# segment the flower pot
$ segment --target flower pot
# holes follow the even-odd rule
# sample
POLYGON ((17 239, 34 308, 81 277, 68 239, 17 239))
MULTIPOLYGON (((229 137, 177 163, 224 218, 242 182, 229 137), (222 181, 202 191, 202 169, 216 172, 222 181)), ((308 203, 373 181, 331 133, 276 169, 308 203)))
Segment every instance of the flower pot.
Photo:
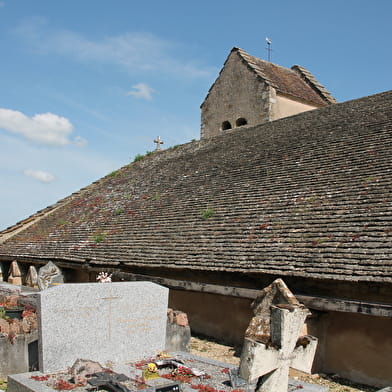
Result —
POLYGON ((11 319, 20 319, 22 318, 22 314, 24 310, 24 308, 15 308, 13 309, 5 309, 5 314, 6 318, 7 316, 11 319))

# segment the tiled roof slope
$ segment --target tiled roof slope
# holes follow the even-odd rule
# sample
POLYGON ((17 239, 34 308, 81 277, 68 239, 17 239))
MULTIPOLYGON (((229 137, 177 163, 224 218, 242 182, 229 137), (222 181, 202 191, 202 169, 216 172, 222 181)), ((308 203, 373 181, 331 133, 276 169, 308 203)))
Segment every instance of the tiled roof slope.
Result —
POLYGON ((143 160, 127 166, 93 184, 0 245, 0 259, 51 259, 125 268, 135 266, 274 274, 337 280, 392 282, 392 142, 392 91, 362 99, 334 105, 250 128, 229 131, 222 135, 153 154, 143 160), (204 220, 200 211, 208 209, 214 210, 214 215, 204 220))
POLYGON ((251 69, 260 77, 281 93, 287 95, 321 106, 328 104, 336 103, 336 101, 332 96, 314 77, 308 70, 303 67, 297 65, 289 69, 272 63, 250 55, 242 49, 237 48, 233 48, 232 52, 237 52, 249 68, 251 69))

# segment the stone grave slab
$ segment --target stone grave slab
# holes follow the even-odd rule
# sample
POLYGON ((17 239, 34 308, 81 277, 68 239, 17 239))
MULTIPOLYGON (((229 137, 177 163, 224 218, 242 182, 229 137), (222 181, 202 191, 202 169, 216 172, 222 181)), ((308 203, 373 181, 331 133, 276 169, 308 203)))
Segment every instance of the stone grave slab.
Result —
MULTIPOLYGON (((181 392, 194 392, 206 390, 220 392, 232 392, 240 390, 244 392, 255 392, 255 386, 248 384, 244 385, 239 388, 231 385, 229 372, 237 373, 238 369, 233 365, 194 355, 182 352, 171 353, 173 358, 183 366, 193 371, 195 375, 182 382, 171 378, 164 378, 166 374, 174 374, 170 368, 165 369, 158 366, 159 378, 150 380, 144 380, 144 389, 138 389, 133 382, 123 384, 127 391, 150 392, 174 392, 173 383, 179 384, 181 392)), ((33 372, 9 376, 8 383, 8 392, 55 392, 55 389, 49 386, 54 381, 37 381, 31 378, 33 376, 37 378, 44 376, 42 372, 33 372)), ((125 374, 132 381, 140 380, 147 363, 155 360, 152 358, 148 358, 143 361, 140 360, 130 365, 124 366, 120 369, 114 368, 114 371, 125 374), (145 365, 140 366, 141 362, 145 365)), ((286 383, 286 391, 289 392, 299 391, 304 392, 329 392, 326 387, 290 379, 287 387, 286 383)), ((71 389, 75 392, 87 392, 87 388, 91 390, 91 385, 71 389)), ((64 373, 60 373, 59 377, 64 379, 64 373)))
POLYGON ((168 289, 150 282, 117 282, 115 283, 96 283, 66 284, 50 287, 38 294, 39 350, 39 370, 46 373, 64 370, 79 358, 89 359, 103 364, 130 361, 154 354, 165 349, 166 319, 168 300, 168 289))

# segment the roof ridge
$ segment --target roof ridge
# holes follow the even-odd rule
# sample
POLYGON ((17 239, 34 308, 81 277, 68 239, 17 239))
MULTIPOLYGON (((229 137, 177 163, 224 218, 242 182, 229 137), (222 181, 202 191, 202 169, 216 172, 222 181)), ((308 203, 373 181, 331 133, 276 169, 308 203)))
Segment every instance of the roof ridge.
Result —
MULTIPOLYGON (((267 67, 271 67, 276 70, 277 69, 281 70, 282 72, 300 77, 325 103, 331 104, 337 102, 335 99, 327 90, 307 69, 299 65, 294 65, 293 67, 289 68, 283 66, 251 55, 241 48, 234 47, 231 52, 237 52, 242 61, 247 65, 247 67, 255 73, 257 77, 262 78, 264 82, 270 85, 282 93, 288 93, 281 90, 281 87, 273 80, 268 75, 259 65, 261 63, 267 67)), ((292 94, 289 93, 290 96, 297 96, 292 94)))
POLYGON ((253 60, 254 59, 258 61, 261 61, 267 64, 271 64, 272 65, 280 68, 285 70, 286 71, 292 71, 292 69, 288 68, 276 63, 271 62, 261 58, 251 55, 247 52, 244 50, 240 48, 232 48, 234 49, 232 50, 237 49, 240 54, 245 56, 248 57, 253 60))
POLYGON ((336 99, 332 96, 324 86, 320 83, 317 80, 310 71, 306 69, 306 68, 299 65, 292 65, 291 70, 298 73, 312 88, 316 90, 321 97, 329 103, 337 103, 336 99))

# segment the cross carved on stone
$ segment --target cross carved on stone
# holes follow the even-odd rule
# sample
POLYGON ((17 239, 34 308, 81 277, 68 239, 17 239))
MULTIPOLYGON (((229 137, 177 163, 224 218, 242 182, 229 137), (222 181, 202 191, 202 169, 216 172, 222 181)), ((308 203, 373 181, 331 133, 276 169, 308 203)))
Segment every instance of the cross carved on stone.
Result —
POLYGON ((262 291, 263 295, 255 301, 257 311, 265 314, 265 309, 270 311, 263 323, 257 314, 252 320, 246 334, 243 347, 238 375, 251 384, 257 384, 257 392, 288 392, 288 385, 289 367, 305 372, 310 373, 317 344, 317 338, 309 335, 300 336, 306 318, 309 313, 308 309, 297 301, 283 281, 279 279, 262 291), (283 298, 289 300, 284 303, 275 303, 283 298), (260 300, 262 305, 260 310, 260 300))
POLYGON ((160 136, 156 136, 158 137, 154 140, 155 141, 153 142, 157 144, 156 149, 156 150, 160 150, 161 148, 161 146, 160 145, 164 143, 160 138, 160 136))
POLYGON ((107 329, 108 335, 108 341, 111 341, 112 337, 112 317, 113 319, 112 310, 112 301, 120 299, 120 297, 113 296, 111 295, 112 296, 100 298, 103 299, 101 300, 108 301, 108 308, 109 306, 108 314, 106 315, 108 322, 108 331, 107 329))

